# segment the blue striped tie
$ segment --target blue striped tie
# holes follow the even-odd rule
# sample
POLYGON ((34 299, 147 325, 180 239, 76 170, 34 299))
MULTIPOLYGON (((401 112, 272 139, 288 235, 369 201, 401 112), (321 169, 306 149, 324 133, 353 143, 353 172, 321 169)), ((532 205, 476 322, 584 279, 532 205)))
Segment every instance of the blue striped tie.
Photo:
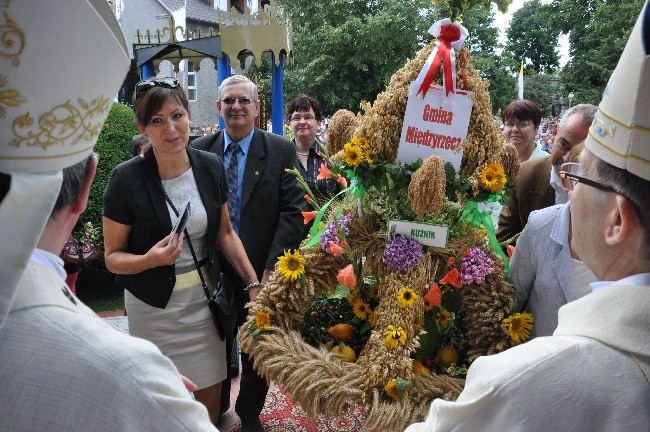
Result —
POLYGON ((233 141, 229 145, 228 150, 230 153, 230 157, 226 169, 226 174, 229 192, 228 195, 228 207, 231 223, 234 229, 238 232, 239 226, 239 209, 238 186, 238 154, 240 147, 238 143, 233 141))

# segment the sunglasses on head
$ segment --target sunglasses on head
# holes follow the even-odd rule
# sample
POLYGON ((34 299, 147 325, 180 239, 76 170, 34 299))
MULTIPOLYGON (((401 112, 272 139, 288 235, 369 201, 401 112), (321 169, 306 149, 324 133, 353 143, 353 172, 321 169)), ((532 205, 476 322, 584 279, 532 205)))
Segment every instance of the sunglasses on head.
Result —
POLYGON ((156 87, 156 86, 164 88, 175 88, 179 86, 179 83, 177 79, 172 77, 166 77, 166 78, 142 81, 136 84, 135 89, 136 94, 136 98, 140 96, 145 93, 152 88, 156 87))

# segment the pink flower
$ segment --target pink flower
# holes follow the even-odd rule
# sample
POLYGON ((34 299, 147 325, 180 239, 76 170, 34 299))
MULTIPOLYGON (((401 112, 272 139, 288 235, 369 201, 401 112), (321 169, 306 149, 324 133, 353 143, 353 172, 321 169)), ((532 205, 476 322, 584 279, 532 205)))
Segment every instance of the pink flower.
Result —
POLYGON ((304 211, 300 212, 302 213, 304 220, 304 224, 307 225, 310 221, 314 220, 317 214, 317 212, 315 211, 304 211))
POLYGON ((347 188, 348 185, 347 180, 345 177, 341 176, 341 174, 338 174, 337 177, 336 181, 344 188, 347 188))
POLYGON ((334 256, 338 256, 342 254, 343 252, 343 248, 334 242, 330 242, 329 244, 329 248, 330 254, 334 256))
POLYGON ((331 170, 327 167, 325 163, 321 163, 321 165, 319 169, 319 175, 317 176, 317 180, 321 180, 326 179, 332 177, 332 174, 331 170))
POLYGON ((304 196, 304 200, 305 199, 307 203, 311 203, 311 197, 307 194, 305 194, 304 196))
POLYGON ((339 271, 337 275, 337 280, 349 289, 352 290, 356 287, 357 282, 357 278, 354 272, 354 268, 353 268, 352 264, 348 264, 348 265, 339 271))
POLYGON ((441 305, 442 293, 440 286, 434 282, 429 285, 429 291, 425 294, 424 299, 432 305, 437 307, 441 305))

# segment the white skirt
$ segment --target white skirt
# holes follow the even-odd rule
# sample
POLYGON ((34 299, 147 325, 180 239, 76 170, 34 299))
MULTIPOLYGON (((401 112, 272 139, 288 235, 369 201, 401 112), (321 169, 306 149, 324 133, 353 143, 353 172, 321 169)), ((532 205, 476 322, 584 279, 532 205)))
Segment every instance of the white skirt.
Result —
MULTIPOLYGON (((180 278, 177 277, 177 282, 166 308, 160 309, 149 305, 136 298, 129 291, 125 291, 125 306, 128 316, 129 334, 151 341, 175 364, 180 373, 196 384, 199 390, 224 381, 227 374, 225 341, 220 340, 209 310, 206 297, 200 282, 189 287, 179 286, 180 278)), ((209 279, 207 279, 210 290, 211 288, 209 279)))

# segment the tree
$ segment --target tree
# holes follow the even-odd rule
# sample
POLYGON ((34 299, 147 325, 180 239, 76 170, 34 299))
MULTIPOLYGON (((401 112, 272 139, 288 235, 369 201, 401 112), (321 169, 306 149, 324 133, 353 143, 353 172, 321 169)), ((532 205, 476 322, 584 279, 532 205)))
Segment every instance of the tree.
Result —
MULTIPOLYGON (((572 8, 573 1, 558 0, 553 2, 552 7, 563 11, 562 20, 578 17, 580 26, 573 27, 569 34, 571 59, 561 73, 562 83, 565 94, 574 93, 575 103, 587 103, 598 104, 602 97, 602 93, 618 61, 645 0, 592 0, 588 1, 582 0, 572 8)), ((571 28, 562 22, 558 25, 564 25, 563 29, 571 28)))
POLYGON ((556 49, 559 33, 550 22, 548 8, 543 6, 539 0, 528 0, 519 10, 514 13, 506 33, 508 41, 505 49, 511 53, 516 62, 516 69, 519 70, 519 62, 522 61, 526 70, 532 70, 538 73, 553 73, 559 66, 559 57, 556 49))
POLYGON ((302 92, 312 95, 321 102, 325 115, 330 115, 341 107, 358 113, 361 100, 374 101, 377 94, 384 90, 392 75, 430 39, 427 31, 433 21, 431 15, 434 8, 430 0, 413 0, 396 2, 391 0, 333 0, 326 2, 302 2, 294 0, 278 0, 292 17, 294 41, 294 65, 285 70, 285 96, 289 99, 302 92))

